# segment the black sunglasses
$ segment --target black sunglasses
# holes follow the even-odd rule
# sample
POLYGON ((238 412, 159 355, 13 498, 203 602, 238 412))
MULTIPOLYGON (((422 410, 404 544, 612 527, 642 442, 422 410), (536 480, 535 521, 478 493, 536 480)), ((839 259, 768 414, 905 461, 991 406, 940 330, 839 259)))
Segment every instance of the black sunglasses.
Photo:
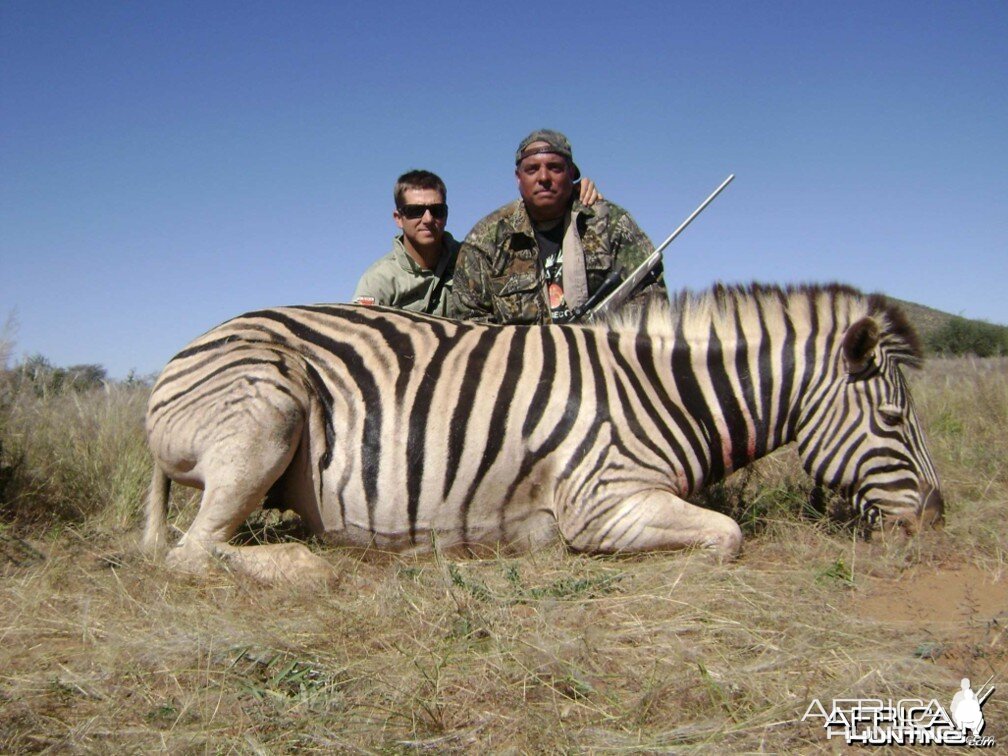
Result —
POLYGON ((440 220, 446 219, 448 214, 448 207, 446 203, 438 203, 434 204, 406 204, 399 207, 398 210, 405 218, 412 220, 421 219, 424 215, 428 210, 434 218, 440 220))

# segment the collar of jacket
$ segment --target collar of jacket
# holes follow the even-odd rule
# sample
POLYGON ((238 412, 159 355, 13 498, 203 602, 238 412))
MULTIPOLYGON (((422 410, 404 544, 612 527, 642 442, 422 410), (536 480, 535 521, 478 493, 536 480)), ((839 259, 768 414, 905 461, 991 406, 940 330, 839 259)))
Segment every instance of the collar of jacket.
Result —
MULTIPOLYGON (((401 232, 393 238, 393 255, 400 268, 405 272, 418 274, 424 270, 406 251, 404 243, 404 236, 401 232)), ((461 244, 445 231, 442 239, 442 254, 435 268, 435 272, 449 266, 454 267, 454 259, 461 244), (447 261, 448 265, 441 265, 447 261)))
MULTIPOLYGON (((515 210, 501 220, 499 228, 499 237, 505 246, 510 249, 514 249, 515 242, 520 240, 520 247, 527 248, 534 242, 535 232, 524 202, 520 199, 515 202, 515 210)), ((589 218, 596 215, 595 207, 584 206, 576 196, 572 200, 570 211, 572 221, 576 221, 579 215, 589 218)))

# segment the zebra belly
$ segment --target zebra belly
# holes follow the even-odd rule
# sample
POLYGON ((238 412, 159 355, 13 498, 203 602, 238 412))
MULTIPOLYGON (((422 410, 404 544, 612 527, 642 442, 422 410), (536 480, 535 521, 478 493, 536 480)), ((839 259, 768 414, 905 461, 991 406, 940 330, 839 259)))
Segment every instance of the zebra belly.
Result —
POLYGON ((325 538, 333 543, 395 551, 428 551, 435 547, 449 549, 454 547, 526 550, 538 548, 555 541, 558 535, 551 488, 542 480, 543 474, 517 482, 515 469, 503 469, 483 479, 471 495, 464 481, 457 481, 444 497, 442 485, 426 484, 412 505, 408 495, 409 481, 402 471, 379 482, 378 489, 381 493, 373 500, 353 486, 362 479, 350 470, 335 466, 324 474, 322 522, 325 538))
POLYGON ((496 528, 442 529, 419 528, 412 534, 405 532, 400 533, 374 532, 368 527, 348 523, 344 528, 324 532, 323 539, 332 545, 376 549, 401 553, 426 553, 436 550, 451 550, 462 549, 477 555, 492 555, 501 550, 517 553, 543 548, 560 540, 555 518, 551 513, 540 512, 523 520, 518 527, 513 527, 505 534, 496 528))

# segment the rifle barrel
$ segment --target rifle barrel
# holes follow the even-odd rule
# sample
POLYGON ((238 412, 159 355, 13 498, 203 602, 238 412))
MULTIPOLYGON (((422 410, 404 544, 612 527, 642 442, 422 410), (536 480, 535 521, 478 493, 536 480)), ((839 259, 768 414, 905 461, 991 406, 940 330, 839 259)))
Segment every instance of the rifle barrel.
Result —
POLYGON ((641 278, 653 269, 661 259, 662 252, 720 193, 735 177, 735 174, 730 174, 680 225, 624 282, 618 286, 595 308, 587 313, 589 318, 606 311, 615 304, 622 303, 632 292, 641 278), (643 268, 645 273, 639 273, 636 281, 632 280, 643 268))
POLYGON ((700 206, 696 208, 690 216, 682 222, 678 228, 674 230, 670 236, 656 249, 656 253, 663 251, 718 195, 735 177, 735 174, 730 174, 704 201, 700 206))

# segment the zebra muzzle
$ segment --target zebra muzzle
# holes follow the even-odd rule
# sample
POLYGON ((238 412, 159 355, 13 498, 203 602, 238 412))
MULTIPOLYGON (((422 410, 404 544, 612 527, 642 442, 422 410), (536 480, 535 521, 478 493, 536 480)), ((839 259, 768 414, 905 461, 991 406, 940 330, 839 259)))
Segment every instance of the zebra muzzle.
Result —
POLYGON ((922 505, 920 517, 920 521, 921 529, 927 528, 942 529, 944 525, 944 501, 942 496, 940 490, 928 484, 922 484, 922 505))

